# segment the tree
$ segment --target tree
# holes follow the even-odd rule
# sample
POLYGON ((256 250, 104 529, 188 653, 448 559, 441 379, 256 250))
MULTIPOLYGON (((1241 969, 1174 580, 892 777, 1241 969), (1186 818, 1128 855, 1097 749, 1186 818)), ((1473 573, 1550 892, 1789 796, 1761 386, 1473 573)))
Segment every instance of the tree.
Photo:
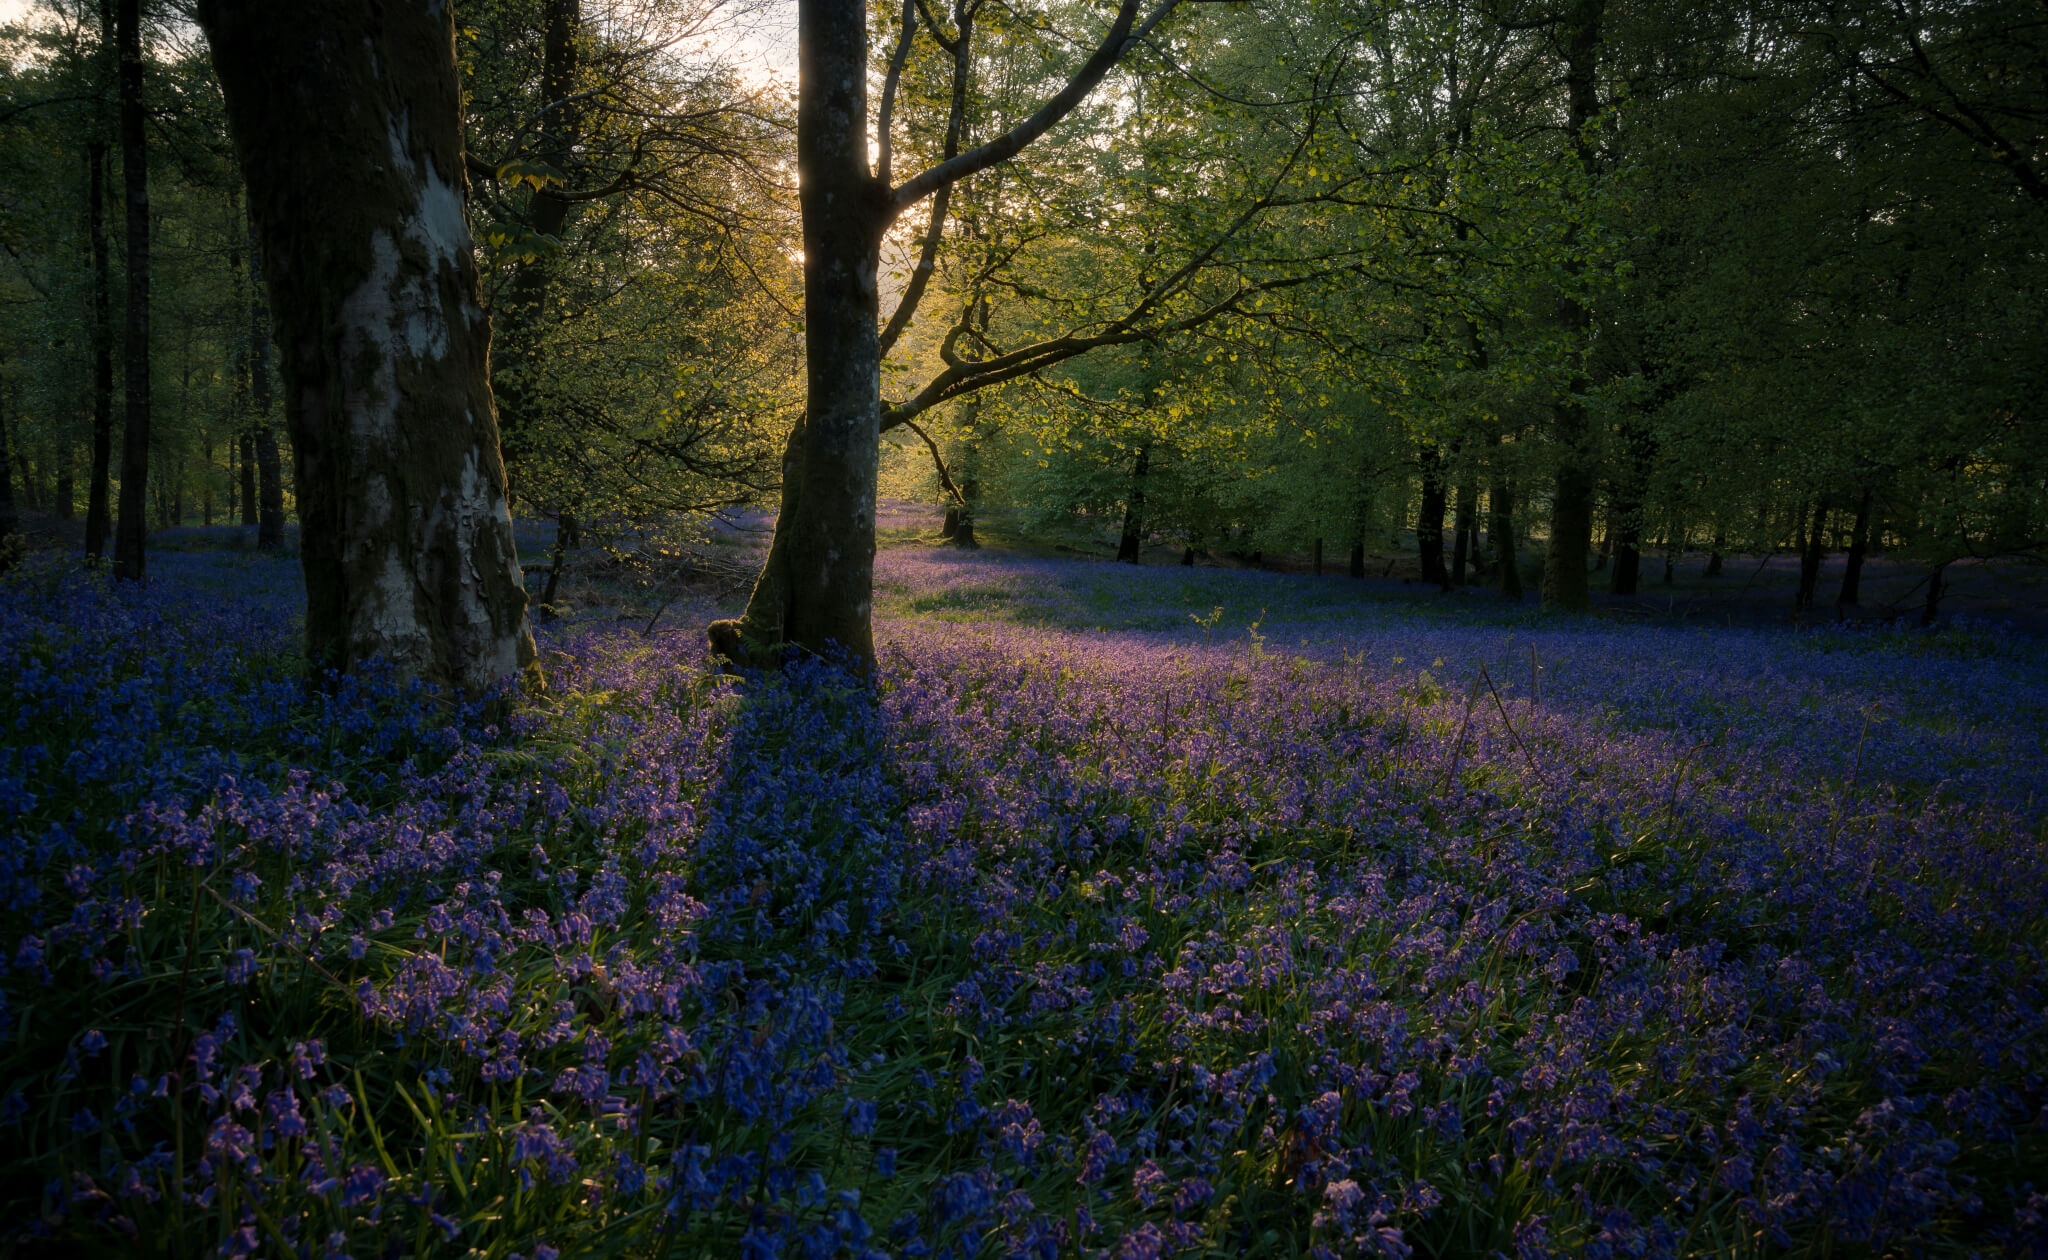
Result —
POLYGON ((263 0, 201 0, 197 13, 210 45, 261 246, 287 391, 287 416, 296 462, 302 562, 307 586, 307 656, 314 669, 347 669, 381 656, 408 673, 473 690, 522 673, 537 680, 488 379, 488 331, 465 213, 466 186, 452 14, 449 7, 333 0, 310 6, 279 6, 263 0))
POLYGON ((124 414, 119 505, 115 526, 115 575, 140 582, 145 572, 146 494, 150 440, 150 219, 147 147, 143 98, 144 63, 140 34, 140 0, 115 0, 115 40, 119 64, 119 123, 126 219, 126 284, 123 353, 124 375, 124 414))
MULTIPOLYGON (((1007 161, 1076 109, 1127 52, 1177 7, 1178 0, 1164 0, 1140 22, 1138 0, 1122 0, 1109 29, 1063 87, 1034 112, 992 140, 939 162, 899 185, 892 182, 892 114, 920 8, 906 1, 900 18, 898 51, 888 66, 875 119, 876 166, 867 165, 868 33, 865 0, 799 0, 798 175, 803 237, 807 396, 804 417, 784 449, 781 509, 767 559, 741 620, 713 622, 708 634, 714 651, 734 658, 785 641, 821 654, 839 649, 864 665, 874 657, 870 617, 879 441, 882 426, 878 273, 883 235, 902 212, 977 172, 1007 161)), ((1034 356, 1027 353, 1011 362, 960 370, 895 410, 925 407, 1030 369, 1034 356)), ((931 33, 954 48, 955 101, 964 95, 972 6, 955 6, 953 34, 931 33)), ((1035 356, 1048 364, 1093 347, 1073 345, 1035 356)), ((943 218, 944 202, 934 201, 931 232, 943 218)), ((901 309, 890 324, 900 329, 913 311, 901 309)), ((957 141, 960 108, 949 131, 957 141)), ((918 289, 904 296, 914 311, 918 289)))

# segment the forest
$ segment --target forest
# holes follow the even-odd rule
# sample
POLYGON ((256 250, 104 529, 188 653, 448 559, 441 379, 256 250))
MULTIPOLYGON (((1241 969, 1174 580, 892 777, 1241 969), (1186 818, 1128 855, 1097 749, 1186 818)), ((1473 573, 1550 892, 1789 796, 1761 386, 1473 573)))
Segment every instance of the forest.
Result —
POLYGON ((0 1254, 315 1256, 2048 1256, 2048 189, 2048 15, 2012 0, 165 0, 15 0, 0 8, 0 1124, 0 1254))

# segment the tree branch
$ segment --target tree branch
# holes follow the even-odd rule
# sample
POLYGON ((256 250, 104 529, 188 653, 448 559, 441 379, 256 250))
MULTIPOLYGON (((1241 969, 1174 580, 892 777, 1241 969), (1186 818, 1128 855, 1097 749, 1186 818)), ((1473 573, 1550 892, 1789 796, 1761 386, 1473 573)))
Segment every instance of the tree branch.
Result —
POLYGON ((1178 6, 1181 0, 1163 0, 1143 22, 1135 27, 1139 0, 1121 0, 1115 21, 1107 35, 1064 88, 1032 114, 1003 135, 930 168, 895 189, 890 198, 892 209, 899 212, 948 184, 1009 159, 1060 121, 1085 99, 1135 42, 1143 39, 1178 6))
POLYGON ((903 0, 900 23, 902 33, 889 63, 881 93, 876 126, 877 152, 875 180, 885 186, 890 182, 892 158, 892 121, 895 98, 905 64, 912 49, 916 30, 917 12, 915 0, 903 0))

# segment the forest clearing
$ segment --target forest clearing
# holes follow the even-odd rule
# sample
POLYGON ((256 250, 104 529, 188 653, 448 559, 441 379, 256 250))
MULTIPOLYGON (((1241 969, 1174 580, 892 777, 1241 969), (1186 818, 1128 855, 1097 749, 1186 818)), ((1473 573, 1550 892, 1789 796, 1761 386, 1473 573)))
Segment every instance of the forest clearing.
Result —
POLYGON ((2032 0, 178 0, 0 0, 0 1256, 1006 1258, 2048 1257, 2048 28, 2032 0))

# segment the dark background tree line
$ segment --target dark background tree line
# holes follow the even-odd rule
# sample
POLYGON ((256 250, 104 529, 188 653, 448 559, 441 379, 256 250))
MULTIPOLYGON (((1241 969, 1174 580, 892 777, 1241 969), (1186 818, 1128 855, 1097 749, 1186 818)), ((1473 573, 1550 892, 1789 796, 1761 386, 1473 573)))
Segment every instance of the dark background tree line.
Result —
MULTIPOLYGON (((731 12, 717 6, 478 0, 457 7, 447 46, 426 26, 415 37, 461 89, 455 147, 420 185, 465 195, 477 300, 492 340, 482 408, 511 509, 555 523, 550 576, 589 529, 617 532, 780 494, 787 528, 743 629, 761 641, 861 641, 876 484, 872 438, 910 434, 963 544, 989 505, 1109 521, 1128 560, 1150 539, 1180 552, 1296 553, 1361 576, 1370 542, 1413 532, 1421 577, 1583 608, 1596 581, 1627 594, 1678 555, 1797 551, 1801 610, 1814 606, 1824 552, 1851 557, 1836 599, 1855 604, 1860 560, 1880 548, 1925 564, 1931 616, 1946 566, 1965 556, 2038 555, 2048 528, 2048 426, 2043 426, 2048 26, 2019 2, 1700 5, 1347 0, 1174 5, 803 4, 800 59, 861 90, 833 103, 805 88, 823 150, 802 148, 804 109, 691 50, 731 12), (790 545, 852 564, 808 596, 776 586, 790 545), (818 268, 833 249, 852 267, 836 282, 818 268)), ((296 468, 280 456, 275 315, 243 184, 264 120, 233 123, 236 69, 259 45, 208 48, 186 13, 122 0, 65 0, 10 35, 0 142, 7 168, 0 391, 6 460, 0 510, 86 517, 85 547, 139 577, 149 525, 242 518, 277 545, 288 508, 306 519, 307 431, 295 430, 296 468)), ((336 311, 373 258, 360 247, 328 288, 336 311)), ((323 88, 345 104, 379 90, 342 76, 323 88)), ((216 4, 196 16, 218 35, 240 9, 216 4)), ((432 548, 417 540, 396 549, 417 573, 432 548)))

